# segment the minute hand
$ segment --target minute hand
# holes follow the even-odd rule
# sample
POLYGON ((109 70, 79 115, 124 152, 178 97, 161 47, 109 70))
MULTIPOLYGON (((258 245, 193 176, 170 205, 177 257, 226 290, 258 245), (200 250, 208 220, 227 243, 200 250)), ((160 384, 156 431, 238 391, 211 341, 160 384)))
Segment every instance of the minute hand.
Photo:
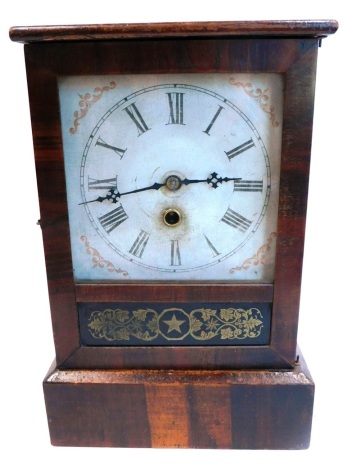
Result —
POLYGON ((205 182, 212 185, 213 188, 217 188, 219 184, 222 184, 223 182, 234 181, 238 181, 242 179, 240 178, 218 177, 218 174, 215 172, 213 172, 210 177, 209 177, 205 179, 189 179, 185 178, 185 179, 180 181, 182 185, 187 185, 197 183, 205 182))
POLYGON ((100 196, 96 199, 79 203, 79 205, 86 204, 94 202, 102 202, 106 200, 107 200, 113 203, 117 203, 120 198, 125 195, 141 192, 149 190, 157 190, 166 185, 166 183, 155 183, 151 185, 146 187, 133 190, 122 193, 121 193, 115 188, 111 188, 108 192, 104 197, 100 196))

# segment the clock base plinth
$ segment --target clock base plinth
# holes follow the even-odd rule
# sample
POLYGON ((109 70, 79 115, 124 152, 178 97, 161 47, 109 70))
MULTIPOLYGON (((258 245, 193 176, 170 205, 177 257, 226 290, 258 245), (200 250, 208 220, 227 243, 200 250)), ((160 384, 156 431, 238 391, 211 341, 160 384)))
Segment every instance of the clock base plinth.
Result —
POLYGON ((51 441, 53 445, 63 446, 155 448, 220 448, 243 449, 308 449, 310 439, 314 393, 314 385, 304 360, 291 371, 250 370, 229 371, 135 370, 60 370, 54 367, 49 372, 44 382, 44 390, 51 441))

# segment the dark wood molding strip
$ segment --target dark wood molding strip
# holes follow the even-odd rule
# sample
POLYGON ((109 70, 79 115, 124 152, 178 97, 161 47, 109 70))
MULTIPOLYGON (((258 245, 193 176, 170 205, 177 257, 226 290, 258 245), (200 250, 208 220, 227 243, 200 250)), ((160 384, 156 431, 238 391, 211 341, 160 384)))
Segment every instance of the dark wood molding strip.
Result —
POLYGON ((260 284, 256 285, 250 284, 243 285, 229 284, 178 284, 174 285, 170 284, 139 284, 77 284, 75 287, 77 302, 96 302, 105 297, 106 302, 123 302, 144 301, 149 298, 157 302, 222 302, 272 302, 274 289, 273 284, 260 284))
POLYGON ((274 21, 200 22, 174 23, 129 24, 105 24, 97 25, 93 24, 46 26, 15 26, 11 28, 9 34, 12 41, 24 43, 37 42, 72 41, 108 40, 143 38, 192 37, 213 37, 224 36, 228 37, 245 36, 272 37, 323 37, 335 33, 338 28, 337 20, 276 20, 274 21))

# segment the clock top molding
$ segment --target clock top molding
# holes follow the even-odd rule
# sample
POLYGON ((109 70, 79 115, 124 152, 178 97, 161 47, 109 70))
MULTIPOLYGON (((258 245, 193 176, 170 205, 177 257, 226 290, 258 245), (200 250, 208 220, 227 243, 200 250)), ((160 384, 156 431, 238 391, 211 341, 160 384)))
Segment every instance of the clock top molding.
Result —
POLYGON ((267 21, 237 21, 209 22, 158 23, 136 24, 93 24, 46 26, 15 26, 10 29, 10 37, 12 41, 23 43, 43 42, 109 40, 144 38, 193 37, 262 37, 279 37, 284 38, 289 37, 322 38, 336 32, 338 28, 338 22, 334 20, 269 20, 267 21))

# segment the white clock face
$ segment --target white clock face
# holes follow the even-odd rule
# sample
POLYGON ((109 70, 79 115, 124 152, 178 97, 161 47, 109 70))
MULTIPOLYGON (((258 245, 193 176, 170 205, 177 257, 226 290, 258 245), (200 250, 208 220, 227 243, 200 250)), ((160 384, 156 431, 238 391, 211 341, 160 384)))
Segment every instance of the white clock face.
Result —
POLYGON ((280 156, 282 79, 277 75, 265 74, 256 76, 211 74, 205 75, 182 75, 99 77, 74 77, 61 79, 59 85, 74 273, 77 281, 178 280, 210 280, 269 281, 273 280, 280 156), (274 108, 265 105, 273 96, 274 108), (80 110, 72 118, 79 102, 80 110), (253 89, 252 79, 259 85, 253 89))

